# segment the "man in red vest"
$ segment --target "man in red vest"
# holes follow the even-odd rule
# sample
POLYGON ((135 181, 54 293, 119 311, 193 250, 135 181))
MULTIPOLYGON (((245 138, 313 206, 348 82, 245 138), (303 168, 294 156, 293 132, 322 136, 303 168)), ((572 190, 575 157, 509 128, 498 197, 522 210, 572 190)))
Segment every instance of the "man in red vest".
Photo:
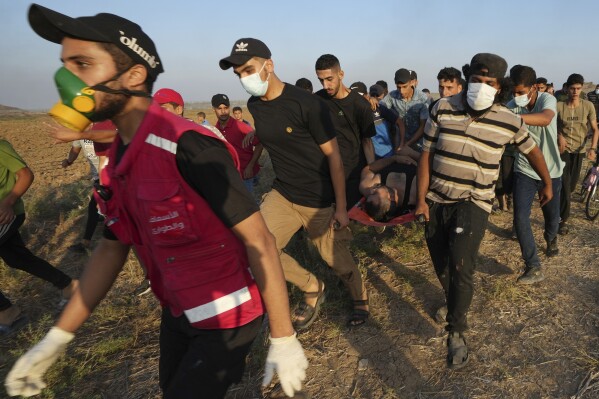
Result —
POLYGON ((149 93, 163 66, 152 41, 137 24, 115 15, 106 13, 74 19, 35 4, 29 9, 29 22, 36 33, 45 39, 62 44, 63 71, 57 85, 64 88, 80 85, 73 95, 61 91, 63 104, 91 120, 111 119, 118 128, 118 135, 110 149, 109 162, 96 195, 99 205, 105 214, 107 229, 85 268, 80 285, 55 325, 41 341, 18 360, 6 378, 6 385, 9 395, 31 396, 40 393, 45 386, 42 379, 44 373, 63 351, 74 335, 109 290, 125 263, 131 246, 146 268, 152 290, 162 305, 160 340, 160 384, 165 398, 223 398, 230 385, 241 380, 247 354, 261 327, 264 310, 268 311, 271 336, 264 383, 268 384, 276 370, 286 395, 291 396, 300 389, 308 363, 291 324, 286 286, 275 243, 255 203, 244 188, 238 169, 239 161, 233 148, 200 126, 170 113, 151 100, 149 93))

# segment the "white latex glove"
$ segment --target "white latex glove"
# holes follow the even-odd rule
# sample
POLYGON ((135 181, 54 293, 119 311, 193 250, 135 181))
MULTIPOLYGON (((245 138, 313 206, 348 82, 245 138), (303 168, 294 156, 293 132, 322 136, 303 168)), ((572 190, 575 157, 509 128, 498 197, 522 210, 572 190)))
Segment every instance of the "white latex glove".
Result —
POLYGON ((19 358, 6 377, 5 384, 9 396, 22 396, 27 397, 39 394, 46 386, 42 379, 43 376, 47 370, 58 358, 65 350, 68 343, 74 338, 74 334, 63 330, 57 327, 53 327, 41 341, 19 358))
POLYGON ((276 371, 279 377, 280 383, 285 393, 288 397, 293 397, 295 392, 300 391, 302 382, 306 376, 306 370, 308 367, 308 363, 301 345, 297 338, 297 332, 288 337, 275 338, 269 337, 271 343, 269 349, 266 361, 265 370, 265 375, 263 381, 263 386, 269 385, 276 371))

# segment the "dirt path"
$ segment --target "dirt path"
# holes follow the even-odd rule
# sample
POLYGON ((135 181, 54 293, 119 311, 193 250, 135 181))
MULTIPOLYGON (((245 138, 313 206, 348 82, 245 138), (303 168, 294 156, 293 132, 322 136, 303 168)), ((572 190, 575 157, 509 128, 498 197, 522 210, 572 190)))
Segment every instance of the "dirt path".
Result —
MULTIPOLYGON (((511 213, 493 214, 480 252, 474 299, 469 318, 470 329, 466 336, 472 353, 471 363, 460 372, 448 371, 445 366, 445 336, 442 326, 434 321, 434 312, 444 301, 422 238, 422 229, 416 226, 399 227, 379 235, 364 228, 357 228, 353 249, 368 284, 372 313, 370 321, 364 326, 350 330, 344 326, 350 300, 335 278, 300 237, 293 244, 291 250, 328 283, 329 293, 322 315, 309 331, 300 335, 311 363, 304 389, 314 398, 568 398, 580 392, 584 398, 599 398, 594 372, 598 371, 599 298, 597 288, 599 277, 599 223, 585 221, 581 204, 574 204, 570 235, 559 237, 560 255, 551 259, 540 256, 548 279, 532 287, 515 284, 522 266, 518 243, 510 239, 511 213), (587 374, 591 377, 584 391, 587 374)), ((41 396, 48 398, 159 398, 157 378, 157 308, 153 299, 130 299, 129 292, 140 281, 141 275, 133 258, 103 305, 76 340, 77 345, 49 378, 55 388, 41 396), (106 341, 119 343, 116 350, 102 352, 100 357, 93 356, 106 341)), ((36 180, 26 200, 85 179, 86 164, 79 160, 72 169, 64 171, 57 166, 69 149, 68 145, 53 146, 40 131, 40 124, 46 117, 0 119, 0 137, 8 138, 36 172, 36 180)), ((34 246, 52 261, 76 274, 84 261, 68 254, 66 248, 78 236, 83 210, 69 217, 69 209, 60 209, 60 215, 48 222, 32 216, 28 230, 34 246)), ((35 326, 18 336, 0 340, 0 379, 4 377, 17 355, 40 336, 50 323, 47 286, 37 302, 27 304, 35 326)), ((244 381, 231 389, 227 398, 261 398, 259 387, 265 351, 258 343, 250 358, 244 381)), ((10 274, 1 274, 3 288, 24 302, 30 287, 46 287, 41 283, 25 281, 10 274)), ((533 228, 540 251, 544 250, 540 210, 533 210, 533 228)), ((54 206, 53 198, 48 198, 46 207, 54 206)))

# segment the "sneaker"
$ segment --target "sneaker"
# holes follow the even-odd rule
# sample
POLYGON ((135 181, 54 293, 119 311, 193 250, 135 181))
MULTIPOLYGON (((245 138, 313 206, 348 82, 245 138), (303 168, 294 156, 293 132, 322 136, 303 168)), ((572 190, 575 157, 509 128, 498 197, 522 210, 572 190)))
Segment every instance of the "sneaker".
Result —
POLYGON ((559 251, 557 244, 557 237, 556 237, 551 241, 546 241, 547 243, 546 256, 548 257, 552 257, 558 255, 559 251))
POLYGON ((440 324, 442 324, 446 322, 447 312, 448 314, 448 309, 446 305, 444 305, 438 309, 435 315, 435 321, 440 324))
POLYGON ((527 267, 524 273, 518 278, 517 282, 521 284, 532 284, 543 281, 545 277, 542 271, 541 266, 536 266, 534 267, 527 267))
POLYGON ((133 294, 135 296, 141 296, 145 295, 151 291, 150 281, 146 279, 145 279, 138 287, 134 289, 133 294))
POLYGON ((469 359, 468 349, 463 335, 458 332, 450 332, 448 336, 447 343, 448 350, 447 359, 447 364, 448 368, 453 369, 458 369, 465 366, 468 363, 469 359))
POLYGON ((565 235, 569 233, 569 229, 566 223, 567 222, 561 222, 559 223, 558 234, 563 235, 565 235))

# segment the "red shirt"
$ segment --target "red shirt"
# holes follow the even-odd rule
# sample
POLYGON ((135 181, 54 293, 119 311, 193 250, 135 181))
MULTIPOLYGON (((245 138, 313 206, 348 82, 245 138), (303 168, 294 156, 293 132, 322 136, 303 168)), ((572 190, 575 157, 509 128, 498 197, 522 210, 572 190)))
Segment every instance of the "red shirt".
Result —
MULTIPOLYGON (((92 131, 97 130, 112 130, 116 131, 118 129, 110 119, 105 121, 99 122, 93 124, 90 130, 92 131)), ((101 143, 93 142, 94 150, 97 156, 104 156, 108 154, 108 151, 111 146, 112 142, 106 143, 101 143)))
MULTIPOLYGON (((231 117, 227 121, 226 125, 223 128, 218 120, 215 125, 227 140, 235 149, 238 155, 240 163, 240 170, 242 174, 246 167, 247 167, 253 156, 254 151, 253 146, 260 144, 258 139, 255 135, 253 142, 247 148, 242 148, 242 142, 246 135, 255 130, 252 127, 231 117)), ((260 166, 257 161, 253 168, 253 174, 255 175, 259 172, 260 166)))

